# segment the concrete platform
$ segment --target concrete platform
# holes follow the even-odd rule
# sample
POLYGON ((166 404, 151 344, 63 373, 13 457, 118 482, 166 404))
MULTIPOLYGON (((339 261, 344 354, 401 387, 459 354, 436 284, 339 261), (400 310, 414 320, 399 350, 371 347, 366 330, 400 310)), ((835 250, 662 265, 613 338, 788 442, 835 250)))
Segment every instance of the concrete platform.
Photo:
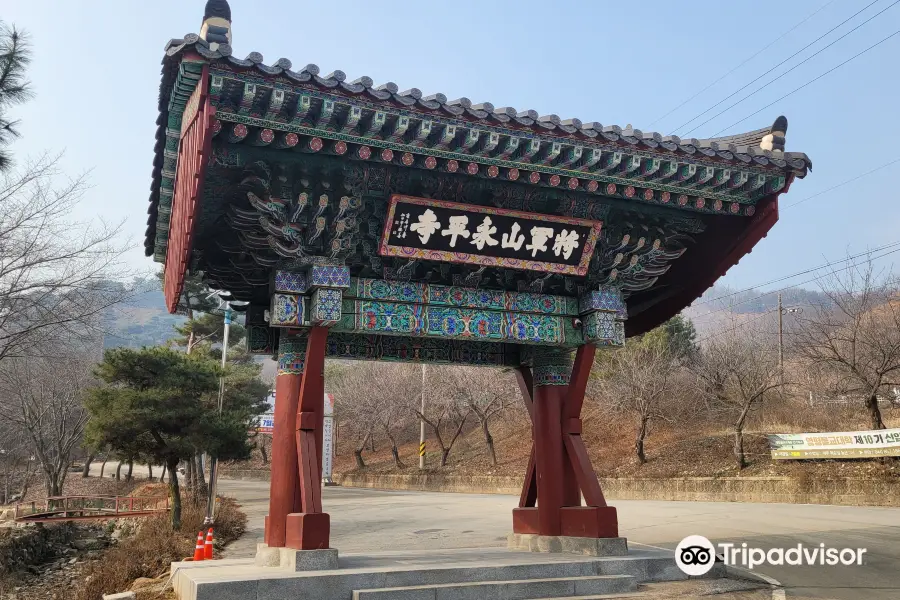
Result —
MULTIPOLYGON (((559 597, 588 597, 600 594, 634 593, 640 583, 687 580, 686 576, 676 566, 672 554, 665 551, 639 547, 630 549, 627 556, 603 557, 536 553, 503 549, 461 549, 426 551, 401 551, 372 554, 344 554, 339 557, 340 569, 303 572, 294 572, 279 568, 256 566, 252 558, 193 563, 172 563, 173 583, 178 600, 354 600, 358 599, 397 600, 523 600, 559 597)), ((724 577, 724 565, 717 565, 711 575, 724 577)))
POLYGON ((598 557, 611 556, 626 556, 628 552, 627 538, 594 538, 563 536, 544 536, 532 534, 509 533, 507 548, 511 550, 525 550, 533 552, 552 553, 564 553, 586 555, 598 557))

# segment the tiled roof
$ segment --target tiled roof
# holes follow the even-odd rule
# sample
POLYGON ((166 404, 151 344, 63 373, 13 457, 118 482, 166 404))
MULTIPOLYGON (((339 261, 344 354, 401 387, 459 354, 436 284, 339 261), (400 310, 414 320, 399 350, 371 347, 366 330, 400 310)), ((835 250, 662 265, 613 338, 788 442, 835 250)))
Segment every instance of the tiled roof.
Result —
POLYGON ((321 77, 318 65, 310 64, 295 72, 289 59, 281 58, 271 65, 265 65, 262 53, 252 52, 244 59, 235 58, 229 45, 223 44, 212 51, 209 45, 195 34, 187 34, 183 40, 171 40, 166 51, 168 56, 177 55, 190 48, 211 61, 223 59, 235 67, 251 68, 268 77, 281 76, 298 83, 312 83, 325 90, 339 90, 348 94, 364 94, 376 100, 396 102, 400 105, 427 111, 441 111, 454 116, 463 116, 490 124, 510 126, 517 125, 542 133, 553 132, 563 136, 580 135, 588 139, 601 137, 611 141, 622 141, 652 149, 661 147, 671 151, 692 154, 698 151, 706 155, 747 163, 758 157, 763 157, 780 167, 788 167, 803 174, 812 164, 806 153, 766 151, 759 148, 759 141, 772 130, 765 128, 733 136, 707 139, 683 138, 614 125, 605 125, 592 121, 583 121, 577 118, 563 119, 554 114, 541 116, 534 110, 520 110, 510 107, 496 107, 489 102, 474 103, 465 97, 451 100, 441 93, 425 95, 415 87, 400 92, 398 85, 392 82, 376 85, 370 77, 363 76, 348 82, 345 74, 338 70, 321 77))
POLYGON ((341 70, 321 76, 318 66, 311 64, 295 71, 290 60, 281 58, 271 65, 265 65, 262 54, 253 51, 244 59, 235 58, 228 44, 210 44, 195 33, 167 43, 161 87, 156 152, 145 246, 148 255, 153 254, 160 186, 166 142, 166 131, 170 126, 169 109, 172 98, 172 90, 183 53, 193 51, 211 62, 222 62, 238 69, 254 70, 267 79, 282 77, 288 81, 312 86, 344 95, 361 97, 415 110, 424 114, 445 114, 488 126, 511 128, 573 140, 621 143, 650 152, 655 150, 683 156, 704 156, 739 165, 771 166, 803 177, 813 164, 805 153, 761 149, 760 143, 764 136, 772 133, 772 126, 737 135, 710 139, 685 138, 595 122, 585 122, 576 118, 562 119, 556 115, 541 116, 535 110, 519 110, 509 107, 496 107, 489 102, 474 103, 465 97, 451 100, 441 93, 426 95, 416 88, 401 91, 393 81, 378 85, 370 78, 365 76, 349 81, 341 70))

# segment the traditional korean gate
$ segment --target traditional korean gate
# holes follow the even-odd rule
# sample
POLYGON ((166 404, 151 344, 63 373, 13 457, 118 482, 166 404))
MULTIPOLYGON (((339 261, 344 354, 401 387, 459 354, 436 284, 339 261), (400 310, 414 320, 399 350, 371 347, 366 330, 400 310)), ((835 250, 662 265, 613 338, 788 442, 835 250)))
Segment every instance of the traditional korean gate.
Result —
POLYGON ((164 60, 146 252, 165 265, 166 300, 172 312, 192 303, 183 286, 186 272, 201 273, 209 284, 249 303, 247 322, 249 351, 276 357, 279 364, 267 545, 303 549, 328 548, 330 523, 321 501, 324 364, 326 357, 515 367, 533 426, 533 448, 513 526, 514 532, 598 538, 619 536, 615 510, 606 503, 581 438, 580 412, 595 349, 622 346, 625 336, 647 332, 690 304, 764 237, 777 220, 778 196, 811 167, 806 154, 784 152, 787 120, 780 116, 772 126, 725 138, 695 140, 517 110, 378 84, 366 76, 349 82, 340 70, 323 76, 314 64, 295 70, 286 58, 267 66, 258 52, 239 60, 231 54, 231 12, 224 0, 209 0, 201 33, 168 43, 164 60))
POLYGON ((279 375, 277 379, 270 508, 266 523, 266 543, 270 546, 310 549, 328 547, 329 516, 322 511, 321 491, 324 360, 328 357, 515 366, 523 398, 533 420, 534 444, 519 507, 514 512, 514 532, 585 537, 618 537, 615 508, 607 506, 581 439, 581 406, 596 346, 615 347, 624 341, 624 305, 614 289, 588 293, 580 302, 561 296, 481 290, 471 288, 351 278, 346 268, 313 267, 307 273, 278 271, 268 325, 251 325, 250 338, 269 342, 272 324, 282 325, 278 346, 279 375), (494 338, 493 342, 474 341, 494 338))

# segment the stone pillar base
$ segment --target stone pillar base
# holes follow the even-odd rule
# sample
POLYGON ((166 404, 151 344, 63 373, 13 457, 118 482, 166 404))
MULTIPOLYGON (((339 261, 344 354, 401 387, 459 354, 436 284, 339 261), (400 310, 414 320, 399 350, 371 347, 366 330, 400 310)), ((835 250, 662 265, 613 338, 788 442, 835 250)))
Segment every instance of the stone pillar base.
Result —
POLYGON ((626 556, 628 551, 626 538, 595 538, 564 536, 544 536, 532 534, 509 533, 508 538, 508 548, 514 550, 525 550, 533 552, 554 553, 567 553, 592 556, 626 556))
POLYGON ((335 570, 339 568, 338 561, 338 549, 298 550, 290 548, 276 548, 270 547, 264 543, 258 543, 255 561, 256 566, 279 568, 293 572, 323 570, 335 570))

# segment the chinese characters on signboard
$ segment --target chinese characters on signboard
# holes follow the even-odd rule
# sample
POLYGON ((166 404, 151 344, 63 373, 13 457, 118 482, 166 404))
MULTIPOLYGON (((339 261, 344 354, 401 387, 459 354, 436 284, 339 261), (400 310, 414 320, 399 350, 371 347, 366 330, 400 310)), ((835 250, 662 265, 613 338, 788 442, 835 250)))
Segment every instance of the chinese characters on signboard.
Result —
POLYGON ((601 222, 545 215, 396 195, 391 198, 380 249, 380 255, 551 272, 576 275, 585 275, 600 232, 601 222))
POLYGON ((773 459, 808 459, 831 458, 866 458, 884 456, 900 456, 900 428, 880 430, 851 432, 824 433, 781 434, 768 436, 773 459))

